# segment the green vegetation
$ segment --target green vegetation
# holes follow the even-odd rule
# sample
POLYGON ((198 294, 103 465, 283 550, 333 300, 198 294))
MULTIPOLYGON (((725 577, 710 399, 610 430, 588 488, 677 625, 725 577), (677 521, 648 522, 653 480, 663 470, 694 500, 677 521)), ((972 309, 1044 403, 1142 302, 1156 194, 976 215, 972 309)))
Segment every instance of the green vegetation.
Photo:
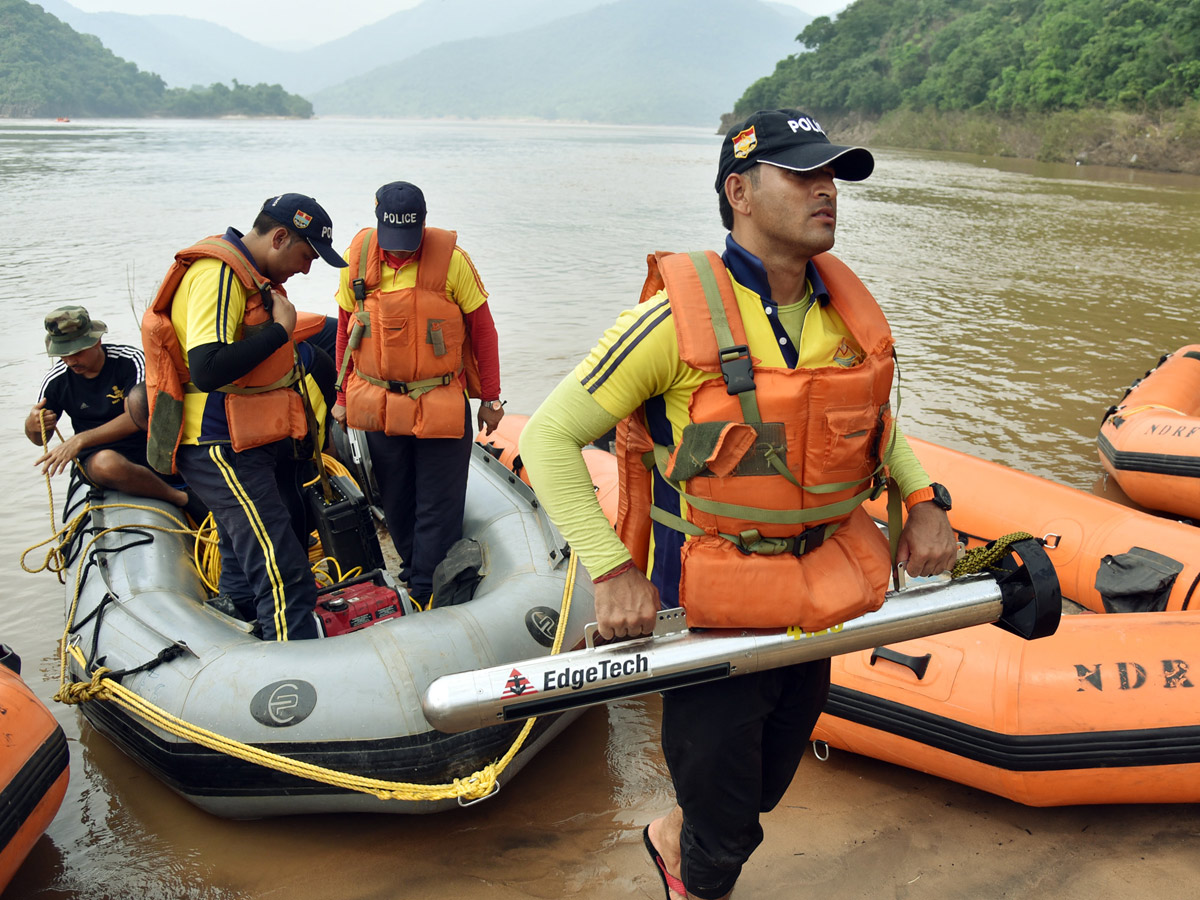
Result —
POLYGON ((1007 114, 1107 108, 1141 112, 1181 107, 1200 98, 1200 4, 1194 0, 857 0, 834 21, 819 16, 797 38, 809 50, 780 61, 774 73, 751 86, 737 103, 734 113, 743 114, 762 108, 797 105, 827 113, 857 112, 876 115, 899 109, 949 111, 978 110, 1007 114))
POLYGON ((279 84, 269 85, 262 83, 252 86, 241 84, 234 78, 232 89, 218 82, 207 88, 173 89, 164 93, 158 114, 166 116, 189 117, 208 117, 234 115, 253 116, 277 116, 308 118, 313 114, 312 104, 301 96, 287 93, 279 84))
POLYGON ((723 121, 723 127, 757 109, 794 106, 819 115, 828 129, 842 139, 901 147, 956 151, 1200 173, 1200 2, 1196 0, 857 0, 836 19, 817 17, 796 39, 809 50, 784 58, 771 75, 752 84, 723 121))
POLYGON ((312 105, 305 99, 285 92, 279 85, 260 84, 252 87, 233 82, 233 89, 219 83, 205 88, 167 90, 161 78, 111 54, 94 36, 79 34, 53 16, 25 0, 0 0, 0 117, 163 116, 207 117, 229 115, 311 117, 312 105))

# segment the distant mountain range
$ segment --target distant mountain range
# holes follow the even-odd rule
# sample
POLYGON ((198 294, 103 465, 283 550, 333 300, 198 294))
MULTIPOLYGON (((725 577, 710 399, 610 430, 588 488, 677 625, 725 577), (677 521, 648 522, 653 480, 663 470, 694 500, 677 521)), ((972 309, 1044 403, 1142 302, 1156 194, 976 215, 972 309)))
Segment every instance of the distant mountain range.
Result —
POLYGON ((307 118, 313 114, 311 102, 297 95, 287 93, 278 85, 216 84, 203 88, 167 88, 161 78, 113 54, 96 36, 80 33, 39 6, 23 0, 0 0, 0 117, 24 118, 63 117, 215 117, 232 115, 307 118))
POLYGON ((185 87, 234 79, 252 83, 266 81, 306 95, 406 57, 443 42, 447 34, 462 39, 505 34, 593 8, 606 0, 428 0, 411 9, 403 10, 345 36, 305 50, 288 51, 258 43, 221 26, 193 18, 173 15, 132 15, 109 12, 87 13, 62 0, 32 0, 79 32, 96 35, 114 53, 163 78, 167 85, 185 87))
POLYGON ((310 96, 317 114, 400 116, 522 117, 632 123, 715 125, 751 82, 770 73, 779 59, 800 49, 793 39, 810 18, 792 8, 749 0, 617 0, 578 14, 511 34, 442 44, 310 96))
POLYGON ((713 125, 753 81, 771 73, 779 59, 801 49, 794 38, 812 18, 792 6, 759 0, 427 0, 346 36, 303 51, 288 51, 253 42, 221 26, 182 16, 82 12, 64 0, 37 0, 38 4, 76 30, 96 35, 109 50, 177 87, 218 82, 277 83, 312 100, 317 113, 386 116, 520 117, 630 123, 713 125))

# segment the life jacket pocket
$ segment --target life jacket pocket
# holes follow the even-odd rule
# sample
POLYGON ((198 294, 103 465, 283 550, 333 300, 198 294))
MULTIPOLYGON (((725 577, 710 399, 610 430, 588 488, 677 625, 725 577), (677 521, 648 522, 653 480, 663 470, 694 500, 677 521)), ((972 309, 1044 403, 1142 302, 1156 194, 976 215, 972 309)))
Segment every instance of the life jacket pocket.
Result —
POLYGON ((675 481, 682 481, 704 475, 724 477, 731 475, 754 446, 757 439, 755 428, 750 425, 734 422, 706 422, 702 423, 691 423, 684 427, 680 441, 668 461, 665 476, 675 481))
POLYGON ((378 373, 395 372, 390 378, 405 377, 410 369, 411 363, 395 368, 396 361, 411 359, 415 351, 413 329, 416 321, 410 316, 380 314, 371 316, 371 329, 376 338, 374 342, 378 356, 378 373))
POLYGON ((447 351, 447 347, 442 327, 445 320, 437 319, 431 319, 427 321, 426 334, 426 343, 431 346, 434 357, 441 357, 446 355, 447 351))
POLYGON ((825 416, 825 441, 823 470, 827 476, 838 476, 829 480, 844 480, 867 477, 877 465, 876 447, 880 425, 879 411, 872 405, 827 409, 825 416))
POLYGON ((800 557, 787 552, 772 556, 744 553, 729 541, 712 535, 686 540, 681 553, 680 601, 691 627, 720 628, 780 628, 798 626, 807 631, 820 631, 881 607, 890 575, 890 556, 887 542, 869 517, 860 507, 822 545, 800 557))
POLYGON ((413 435, 418 415, 418 405, 419 401, 408 394, 381 390, 380 393, 384 399, 386 407, 386 411, 380 428, 375 430, 382 430, 389 435, 413 435))
POLYGON ((456 378, 449 384, 435 388, 420 395, 416 402, 415 421, 411 433, 420 438, 461 438, 464 434, 466 410, 466 402, 461 385, 456 378))
POLYGON ((370 384, 358 377, 347 377, 345 388, 347 399, 346 406, 348 426, 363 431, 383 431, 384 427, 387 398, 387 393, 382 389, 370 384))
POLYGON ((236 453, 268 444, 286 437, 303 438, 307 431, 307 422, 302 401, 297 391, 284 388, 257 394, 225 394, 225 408, 232 446, 236 453))

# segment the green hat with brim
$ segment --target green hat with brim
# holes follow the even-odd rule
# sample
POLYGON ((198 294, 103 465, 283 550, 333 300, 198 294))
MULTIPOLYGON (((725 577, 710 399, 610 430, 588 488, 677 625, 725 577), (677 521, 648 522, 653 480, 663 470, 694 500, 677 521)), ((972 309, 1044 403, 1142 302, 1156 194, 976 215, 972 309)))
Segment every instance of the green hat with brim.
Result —
POLYGON ((53 357, 69 356, 94 346, 107 331, 105 323, 92 319, 86 309, 80 306, 66 306, 55 309, 45 317, 45 327, 47 334, 45 341, 47 354, 53 357))

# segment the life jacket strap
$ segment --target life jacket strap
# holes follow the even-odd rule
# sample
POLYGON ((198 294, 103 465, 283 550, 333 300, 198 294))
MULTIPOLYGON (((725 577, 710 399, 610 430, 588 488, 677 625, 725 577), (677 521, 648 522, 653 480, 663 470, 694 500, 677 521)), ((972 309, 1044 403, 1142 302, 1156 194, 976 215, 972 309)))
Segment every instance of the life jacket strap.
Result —
POLYGON ((841 492, 867 485, 865 489, 858 492, 849 500, 801 511, 797 510, 773 510, 723 503, 693 496, 682 489, 683 482, 669 477, 669 463, 673 448, 655 443, 653 450, 643 453, 642 460, 647 469, 656 468, 663 480, 697 509, 714 514, 753 519, 747 512, 765 516, 757 520, 769 523, 797 523, 849 513, 861 503, 879 494, 878 484, 883 468, 882 463, 862 479, 816 485, 803 485, 795 479, 772 447, 763 454, 778 471, 803 490, 816 495, 841 492), (809 512, 817 514, 801 518, 765 518, 774 515, 799 516, 809 512))
POLYGON ((356 375, 369 383, 394 393, 408 395, 415 399, 435 388, 451 384, 455 377, 452 373, 427 379, 406 382, 400 381, 391 381, 379 379, 357 370, 356 375))
MULTIPOLYGON (((813 551, 838 530, 840 522, 814 524, 797 535, 781 538, 764 537, 755 528, 736 535, 718 532, 714 535, 732 543, 745 553, 760 555, 777 555, 788 553, 798 557, 813 551)), ((652 506, 650 515, 653 520, 679 532, 698 537, 709 534, 698 526, 657 506, 652 506)))
MULTIPOLYGON (((300 375, 295 367, 285 375, 270 384, 250 387, 246 387, 230 384, 216 388, 215 391, 229 394, 250 395, 264 393, 293 385, 300 379, 300 375)), ((189 381, 183 385, 184 393, 197 394, 207 393, 189 381)))
POLYGON ((719 361, 728 394, 737 396, 742 409, 744 421, 749 424, 762 423, 755 393, 752 361, 747 344, 736 344, 728 319, 717 280, 705 252, 696 251, 687 254, 696 271, 710 314, 710 319, 719 350, 719 361))
POLYGON ((369 336, 370 331, 369 324, 369 314, 363 308, 353 314, 355 319, 348 337, 347 346, 344 352, 342 361, 335 384, 335 390, 341 393, 344 389, 344 383, 353 351, 358 349, 364 336, 369 336))
MULTIPOLYGON (((249 281, 262 296, 264 301, 264 305, 268 305, 271 288, 271 282, 261 277, 252 262, 248 259, 230 243, 218 237, 204 239, 194 246, 201 247, 213 247, 225 251, 233 250, 234 255, 238 260, 238 267, 243 275, 244 281, 249 281)), ((224 260, 224 253, 218 255, 218 258, 224 260)))

